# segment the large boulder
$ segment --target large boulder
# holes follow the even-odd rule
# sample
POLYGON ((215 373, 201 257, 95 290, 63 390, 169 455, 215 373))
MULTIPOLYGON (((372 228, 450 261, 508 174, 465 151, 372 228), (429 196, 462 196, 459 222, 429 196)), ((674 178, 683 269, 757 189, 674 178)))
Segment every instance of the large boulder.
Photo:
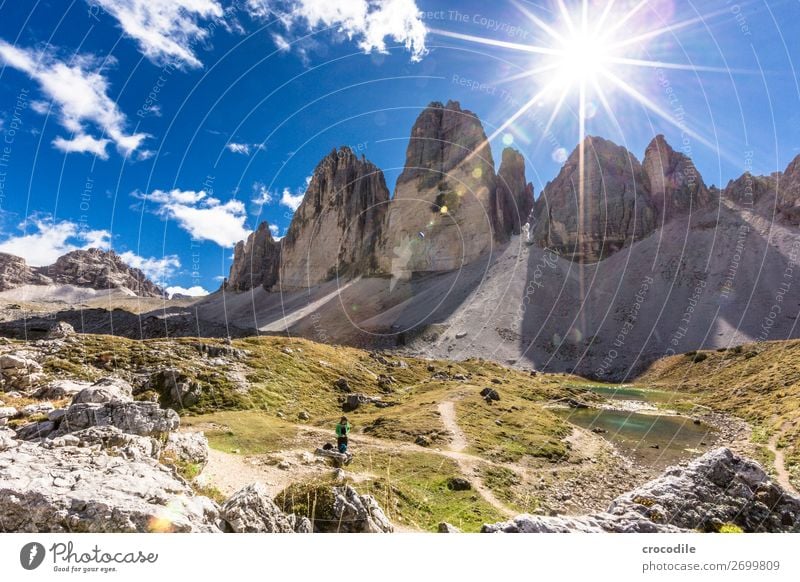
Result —
POLYGON ((90 382, 63 379, 61 380, 54 380, 39 388, 34 395, 36 398, 50 400, 58 400, 69 397, 73 397, 84 389, 92 385, 90 382))
POLYGON ((143 458, 159 458, 162 448, 160 441, 152 437, 134 435, 126 433, 114 426, 96 426, 54 438, 44 442, 42 446, 67 446, 74 443, 75 446, 89 447, 99 445, 101 449, 128 459, 137 460, 143 458))
POLYGON ((287 517, 269 496, 265 487, 260 483, 254 483, 243 488, 232 495, 221 507, 220 515, 225 524, 225 530, 236 533, 294 533, 296 524, 287 517))
POLYGON ((163 451, 165 455, 175 460, 185 463, 190 463, 196 465, 202 470, 208 464, 209 449, 208 440, 202 432, 193 432, 189 433, 170 433, 168 437, 163 451))
POLYGON ((164 437, 178 428, 179 424, 179 417, 174 410, 160 408, 157 403, 149 402, 112 402, 104 404, 74 404, 69 407, 61 420, 57 431, 53 436, 59 436, 95 426, 114 426, 126 433, 143 436, 164 437))
POLYGON ((689 530, 716 531, 723 524, 732 523, 749 532, 800 532, 800 498, 791 495, 770 479, 761 466, 754 461, 739 456, 726 448, 720 448, 706 454, 685 466, 669 468, 662 476, 639 487, 615 499, 608 511, 612 514, 637 513, 651 521, 667 523, 689 530))
POLYGON ((333 487, 334 502, 332 507, 336 531, 351 533, 390 533, 395 530, 375 499, 370 495, 360 495, 351 485, 345 485, 341 487, 333 487))
POLYGON ((638 533, 688 531, 719 531, 723 525, 733 524, 748 532, 800 532, 800 498, 793 496, 771 481, 764 471, 756 462, 738 456, 726 448, 718 448, 684 466, 670 468, 661 476, 616 498, 606 512, 583 516, 543 516, 521 515, 509 521, 484 525, 482 532, 531 533, 615 532, 634 532, 638 533))
POLYGON ((0 356, 0 390, 7 392, 14 391, 28 391, 44 380, 45 376, 42 372, 42 366, 26 353, 7 353, 0 356))
POLYGON ((72 404, 96 404, 130 402, 132 399, 133 388, 129 383, 119 378, 108 377, 97 381, 92 385, 83 389, 73 397, 72 404))
POLYGON ((45 335, 44 339, 49 340, 62 340, 74 336, 76 332, 73 326, 67 322, 59 321, 51 326, 45 335))
POLYGON ((177 369, 169 368, 153 373, 143 387, 147 390, 152 390, 160 394, 160 401, 163 406, 178 409, 188 408, 198 403, 201 394, 202 388, 198 381, 190 377, 177 369))
POLYGON ((87 448, 68 446, 47 448, 22 441, 17 446, 0 452, 0 532, 218 532, 218 511, 212 500, 195 495, 190 487, 170 470, 153 459, 129 460, 87 448))

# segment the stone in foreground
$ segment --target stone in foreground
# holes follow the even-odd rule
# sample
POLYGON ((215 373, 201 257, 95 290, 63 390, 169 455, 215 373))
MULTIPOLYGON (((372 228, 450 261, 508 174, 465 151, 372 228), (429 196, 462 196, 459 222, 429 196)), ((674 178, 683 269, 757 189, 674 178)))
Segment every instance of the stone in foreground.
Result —
POLYGON ((89 449, 71 446, 48 448, 20 441, 18 446, 0 453, 0 532, 219 532, 217 507, 209 499, 195 495, 189 486, 174 476, 173 472, 152 459, 128 460, 89 449))
POLYGON ((560 516, 552 517, 521 515, 509 521, 484 525, 482 529, 483 533, 586 533, 601 532, 640 533, 695 531, 715 532, 727 524, 734 524, 746 532, 800 532, 800 499, 789 494, 772 481, 756 462, 738 456, 725 447, 710 452, 682 467, 671 467, 661 476, 615 499, 606 512, 585 516, 560 516))

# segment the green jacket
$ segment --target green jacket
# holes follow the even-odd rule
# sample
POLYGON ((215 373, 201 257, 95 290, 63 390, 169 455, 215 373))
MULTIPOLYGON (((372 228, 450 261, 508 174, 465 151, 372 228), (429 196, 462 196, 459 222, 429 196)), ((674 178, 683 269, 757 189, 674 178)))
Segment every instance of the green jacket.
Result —
POLYGON ((346 437, 349 433, 351 429, 351 425, 348 423, 344 425, 337 423, 336 428, 336 437, 346 437))

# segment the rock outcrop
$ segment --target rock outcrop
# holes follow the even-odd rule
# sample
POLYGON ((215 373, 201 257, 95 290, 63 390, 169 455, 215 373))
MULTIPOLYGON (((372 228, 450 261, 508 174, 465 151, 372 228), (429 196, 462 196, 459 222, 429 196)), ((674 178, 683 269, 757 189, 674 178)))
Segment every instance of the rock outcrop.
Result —
POLYGON ((481 122, 475 114, 461 108, 458 102, 449 101, 446 105, 436 102, 432 103, 423 111, 415 122, 406 155, 405 167, 398 179, 395 193, 389 210, 385 248, 382 253, 382 269, 396 277, 405 278, 414 272, 455 270, 492 250, 496 223, 496 181, 493 158, 481 122))
POLYGON ((336 277, 351 277, 376 271, 378 266, 376 249, 383 236, 384 219, 389 201, 389 194, 382 171, 363 157, 359 158, 348 146, 333 151, 321 161, 315 169, 301 204, 295 213, 285 238, 281 242, 281 256, 279 274, 280 287, 284 290, 299 289, 336 277))
POLYGON ((179 417, 173 409, 161 409, 158 403, 150 402, 111 402, 104 404, 73 404, 67 409, 65 414, 53 432, 53 436, 58 436, 96 426, 113 426, 129 434, 144 436, 165 437, 168 433, 177 429, 179 425, 179 417))
POLYGON ((254 483, 238 491, 225 501, 221 509, 221 517, 225 524, 225 530, 234 533, 309 533, 312 525, 308 519, 284 514, 269 496, 265 487, 260 483, 254 483))
POLYGON ((42 371, 42 366, 35 360, 23 352, 0 355, 0 391, 24 391, 31 388, 44 379, 42 371))
POLYGON ((602 138, 590 136, 583 142, 585 171, 581 172, 581 146, 575 149, 555 179, 547 185, 536 204, 534 238, 539 245, 556 251, 563 256, 579 262, 591 262, 598 261, 648 235, 656 228, 658 212, 651 202, 647 189, 647 177, 639 161, 624 148, 602 138))
POLYGON ((226 290, 237 292, 247 291, 261 286, 268 290, 278 282, 278 277, 281 253, 281 241, 275 241, 269 229, 269 224, 265 221, 260 224, 257 230, 250 234, 246 241, 240 241, 236 246, 234 252, 234 259, 230 270, 230 274, 224 286, 226 290))
POLYGON ((350 484, 345 486, 333 488, 334 499, 333 504, 333 514, 336 520, 338 532, 351 533, 390 533, 395 530, 375 499, 370 495, 360 495, 350 484))
POLYGON ((170 433, 164 446, 163 453, 172 459, 184 463, 190 463, 202 470, 208 464, 209 448, 208 440, 202 432, 192 432, 190 433, 170 433))
POLYGON ((771 480, 757 462, 737 456, 727 448, 718 448, 684 466, 668 468, 663 475, 615 499, 606 512, 587 516, 562 516, 552 517, 521 515, 509 521, 483 526, 482 532, 533 533, 610 532, 635 532, 639 533, 689 531, 716 532, 724 525, 736 525, 746 532, 800 532, 800 499, 791 495, 771 480))
POLYGON ((512 148, 504 148, 501 163, 497 176, 496 200, 497 232, 497 240, 507 240, 510 234, 520 235, 522 226, 528 222, 533 208, 534 200, 534 192, 533 185, 525 180, 525 158, 516 150, 512 148))
POLYGON ((4 291, 25 285, 32 284, 47 284, 47 279, 39 275, 29 266, 23 258, 5 253, 0 253, 0 291, 4 291))
POLYGON ((665 223, 677 217, 695 213, 711 205, 714 200, 712 192, 706 185, 691 159, 682 153, 675 151, 666 141, 663 135, 658 135, 647 146, 642 166, 646 176, 650 202, 656 210, 660 223, 665 223))
POLYGON ((27 442, 18 442, 15 446, 0 453, 0 532, 217 532, 218 511, 212 500, 195 495, 191 488, 168 468, 149 458, 133 460, 78 446, 45 447, 27 442))
POLYGON ((794 225, 800 225, 800 156, 797 156, 787 167, 781 176, 779 182, 778 212, 788 221, 794 225))
POLYGON ((141 270, 130 267, 115 252, 95 249, 73 251, 59 258, 53 265, 41 267, 29 267, 23 258, 1 253, 0 258, 0 292, 26 285, 69 285, 100 290, 120 289, 142 297, 164 297, 164 291, 147 278, 141 270))

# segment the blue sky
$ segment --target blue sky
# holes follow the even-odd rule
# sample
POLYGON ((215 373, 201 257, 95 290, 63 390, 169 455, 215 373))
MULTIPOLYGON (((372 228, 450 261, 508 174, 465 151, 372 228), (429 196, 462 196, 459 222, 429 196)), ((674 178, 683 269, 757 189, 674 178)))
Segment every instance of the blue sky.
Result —
POLYGON ((411 125, 429 101, 455 99, 481 117, 498 161, 503 145, 513 143, 528 159, 528 176, 538 194, 579 140, 579 83, 586 82, 585 132, 613 139, 640 157, 653 134, 664 133, 675 148, 689 152, 708 184, 722 185, 747 169, 763 174, 781 170, 800 152, 800 91, 794 65, 800 64, 800 5, 795 1, 750 2, 654 0, 631 14, 638 2, 618 0, 604 17, 602 3, 588 2, 587 29, 582 28, 579 2, 564 2, 569 20, 556 2, 504 2, 421 0, 96 0, 0 2, 0 140, 0 251, 23 255, 33 264, 46 264, 62 252, 91 245, 112 248, 168 287, 213 291, 228 272, 233 244, 264 219, 282 236, 316 163, 336 146, 351 145, 384 170, 391 189, 402 165, 411 125), (583 42, 594 26, 611 40, 583 42), (532 106, 508 123, 530 101, 532 106))

